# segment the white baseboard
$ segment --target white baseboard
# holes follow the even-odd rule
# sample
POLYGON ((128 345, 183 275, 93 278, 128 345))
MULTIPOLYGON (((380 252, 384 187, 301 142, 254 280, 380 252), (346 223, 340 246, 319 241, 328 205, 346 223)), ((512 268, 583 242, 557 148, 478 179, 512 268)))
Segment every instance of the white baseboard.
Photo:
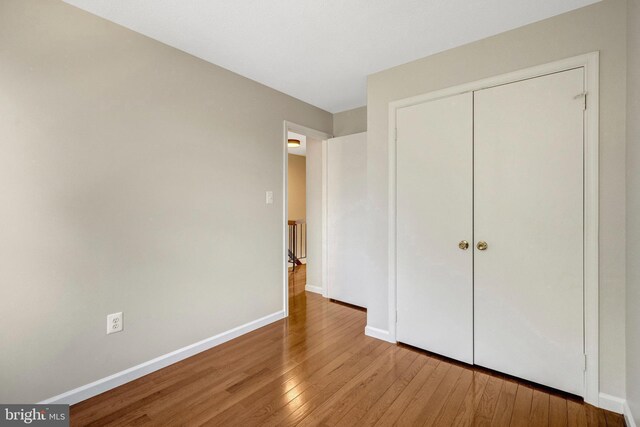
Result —
POLYGON ((396 342, 391 336, 388 330, 385 330, 369 326, 365 326, 365 335, 374 338, 393 343, 395 344, 396 342))
POLYGON ((323 292, 322 287, 306 284, 305 287, 305 291, 306 291, 323 295, 323 292))
POLYGON ((598 406, 603 409, 620 414, 624 412, 625 399, 624 399, 604 393, 599 393, 599 402, 598 406))
POLYGON ((42 401, 41 404, 74 404, 87 399, 136 379, 204 351, 224 343, 259 328, 284 318, 284 311, 279 311, 203 340, 174 351, 101 379, 42 401))
POLYGON ((637 427, 636 423, 630 408, 627 401, 625 399, 624 403, 623 412, 625 418, 626 424, 627 427, 637 427))

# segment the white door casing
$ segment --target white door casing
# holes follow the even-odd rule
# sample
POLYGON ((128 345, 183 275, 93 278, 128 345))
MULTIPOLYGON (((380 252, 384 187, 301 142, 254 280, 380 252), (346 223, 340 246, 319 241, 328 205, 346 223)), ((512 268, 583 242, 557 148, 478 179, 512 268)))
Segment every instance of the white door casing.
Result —
MULTIPOLYGON (((326 255, 325 251, 326 241, 326 205, 325 194, 326 156, 325 152, 326 146, 326 140, 332 136, 324 132, 303 126, 290 121, 283 120, 282 147, 282 185, 281 189, 283 196, 281 205, 283 220, 282 225, 283 229, 282 234, 282 263, 283 309, 286 318, 289 314, 289 274, 288 267, 289 265, 287 251, 288 245, 288 228, 287 224, 288 212, 288 131, 304 135, 322 142, 321 168, 322 180, 322 202, 321 211, 319 217, 319 231, 313 234, 321 239, 321 253, 316 255, 313 263, 320 265, 315 268, 320 271, 320 280, 323 290, 326 279, 326 255)), ((307 254, 307 264, 312 260, 307 254)), ((307 232, 314 232, 308 226, 307 232)), ((309 247, 314 243, 309 242, 309 247)))
POLYGON ((583 143, 584 83, 583 67, 474 92, 474 216, 475 244, 484 240, 489 248, 481 251, 474 247, 474 361, 479 365, 578 395, 584 396, 583 283, 583 143))
POLYGON ((396 196, 397 185, 396 178, 397 171, 396 154, 396 111, 401 108, 467 92, 480 90, 578 68, 583 68, 586 110, 584 114, 584 256, 584 346, 585 353, 584 392, 585 402, 604 408, 608 402, 600 397, 599 376, 599 188, 599 51, 580 55, 515 71, 390 102, 388 116, 389 123, 388 134, 388 185, 389 199, 388 222, 388 328, 384 329, 367 326, 370 335, 391 342, 396 342, 397 287, 396 196))
POLYGON ((472 136, 473 126, 472 93, 466 93, 403 108, 397 109, 397 299, 397 340, 412 345, 468 363, 473 363, 473 301, 472 278, 473 269, 472 248, 461 249, 458 243, 465 241, 472 246, 472 136))

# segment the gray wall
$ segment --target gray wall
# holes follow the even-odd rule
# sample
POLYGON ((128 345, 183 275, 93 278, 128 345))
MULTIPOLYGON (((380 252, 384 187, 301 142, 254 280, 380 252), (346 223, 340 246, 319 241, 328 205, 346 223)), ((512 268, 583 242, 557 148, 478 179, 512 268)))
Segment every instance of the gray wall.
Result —
POLYGON ((596 4, 375 74, 368 77, 368 179, 372 226, 370 230, 369 261, 371 296, 368 311, 368 325, 386 330, 388 326, 387 269, 388 240, 387 233, 388 191, 387 167, 388 161, 388 103, 392 101, 597 50, 601 52, 600 178, 601 182, 600 201, 600 364, 601 391, 619 397, 625 397, 625 166, 626 30, 626 1, 606 0, 596 4))
POLYGON ((333 133, 334 137, 343 136, 367 131, 367 106, 357 108, 333 114, 333 133))
POLYGON ((0 0, 0 237, 0 306, 5 323, 0 330, 0 402, 35 402, 61 393, 282 309, 283 291, 283 119, 331 133, 333 115, 58 1, 26 0, 0 0), (124 311, 125 332, 106 336, 106 314, 124 311), (265 205, 265 190, 274 190, 274 205, 265 205))
POLYGON ((626 298, 627 304, 626 343, 627 349, 626 364, 626 371, 627 401, 636 420, 636 424, 640 425, 640 268, 640 0, 629 0, 627 18, 628 26, 627 51, 628 55, 627 72, 627 222, 627 293, 626 298))

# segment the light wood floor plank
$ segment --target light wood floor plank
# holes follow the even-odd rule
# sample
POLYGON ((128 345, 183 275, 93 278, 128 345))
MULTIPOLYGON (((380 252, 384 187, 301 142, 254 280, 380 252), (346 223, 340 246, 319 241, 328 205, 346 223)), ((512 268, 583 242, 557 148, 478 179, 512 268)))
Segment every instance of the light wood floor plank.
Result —
MULTIPOLYGON (((407 350, 405 355, 398 360, 395 364, 391 365, 389 370, 383 375, 379 377, 369 384, 367 388, 362 391, 360 399, 353 403, 348 410, 343 413, 336 412, 323 422, 327 425, 352 425, 356 422, 361 420, 372 408, 375 404, 390 387, 397 380, 403 376, 411 373, 412 367, 418 356, 416 352, 407 350)), ((356 400, 350 397, 350 401, 356 400)))
POLYGON ((605 412, 606 422, 608 427, 625 427, 625 423, 624 418, 619 415, 612 412, 607 411, 603 411, 605 412))
POLYGON ((473 418, 472 426, 489 426, 494 415, 495 409, 498 403, 498 398, 505 382, 501 378, 492 376, 489 379, 473 418))
POLYGON ((493 426, 499 427, 504 426, 509 426, 512 417, 518 388, 518 384, 510 381, 505 381, 498 397, 498 399, 491 424, 493 426))
MULTIPOLYGON (((361 408, 356 413, 350 412, 337 424, 341 426, 352 426, 356 423, 366 426, 375 425, 383 415, 387 412, 389 408, 403 392, 408 385, 412 383, 415 377, 422 372, 425 366, 428 365, 428 359, 421 357, 417 357, 410 367, 398 377, 372 405, 367 408, 361 408)), ((427 369, 433 369, 433 365, 431 367, 427 369)))
POLYGON ((549 427, 565 427, 568 425, 567 416, 567 400, 555 395, 549 395, 549 427))
POLYGON ((572 400, 567 400, 567 418, 569 427, 583 427, 587 426, 587 420, 585 408, 586 405, 577 402, 572 400))
POLYGON ((426 362, 415 377, 414 376, 407 385, 397 397, 388 407, 375 425, 381 426, 392 425, 397 421, 409 404, 413 401, 414 397, 434 372, 439 362, 433 363, 426 362))
POLYGON ((549 412, 550 396, 546 393, 542 391, 538 390, 534 390, 533 393, 530 417, 529 418, 529 425, 533 427, 549 427, 549 412))
POLYGON ((474 416, 479 405, 486 386, 489 379, 489 376, 483 373, 478 372, 474 372, 471 386, 463 401, 457 414, 451 425, 455 427, 466 427, 470 425, 474 422, 474 416))
POLYGON ((524 385, 520 384, 517 391, 516 398, 514 403, 510 426, 515 427, 525 427, 529 425, 529 421, 531 410, 533 394, 533 389, 524 385))

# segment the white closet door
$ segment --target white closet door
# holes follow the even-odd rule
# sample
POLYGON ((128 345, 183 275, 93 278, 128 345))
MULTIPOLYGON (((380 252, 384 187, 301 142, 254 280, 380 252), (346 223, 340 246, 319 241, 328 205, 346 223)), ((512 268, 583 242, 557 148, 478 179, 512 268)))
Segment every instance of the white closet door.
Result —
POLYGON ((363 307, 367 307, 367 296, 365 282, 364 262, 366 229, 366 149, 366 132, 329 139, 328 144, 327 202, 328 206, 328 258, 327 262, 328 280, 328 294, 329 298, 363 307))
POLYGON ((579 395, 584 395, 583 368, 583 100, 583 69, 581 68, 475 92, 474 174, 475 244, 483 240, 489 246, 481 251, 474 246, 475 363, 499 371, 579 395))
POLYGON ((402 342, 469 363, 473 363, 472 250, 458 248, 461 241, 472 242, 472 95, 468 93, 403 108, 397 109, 397 340, 402 342))

